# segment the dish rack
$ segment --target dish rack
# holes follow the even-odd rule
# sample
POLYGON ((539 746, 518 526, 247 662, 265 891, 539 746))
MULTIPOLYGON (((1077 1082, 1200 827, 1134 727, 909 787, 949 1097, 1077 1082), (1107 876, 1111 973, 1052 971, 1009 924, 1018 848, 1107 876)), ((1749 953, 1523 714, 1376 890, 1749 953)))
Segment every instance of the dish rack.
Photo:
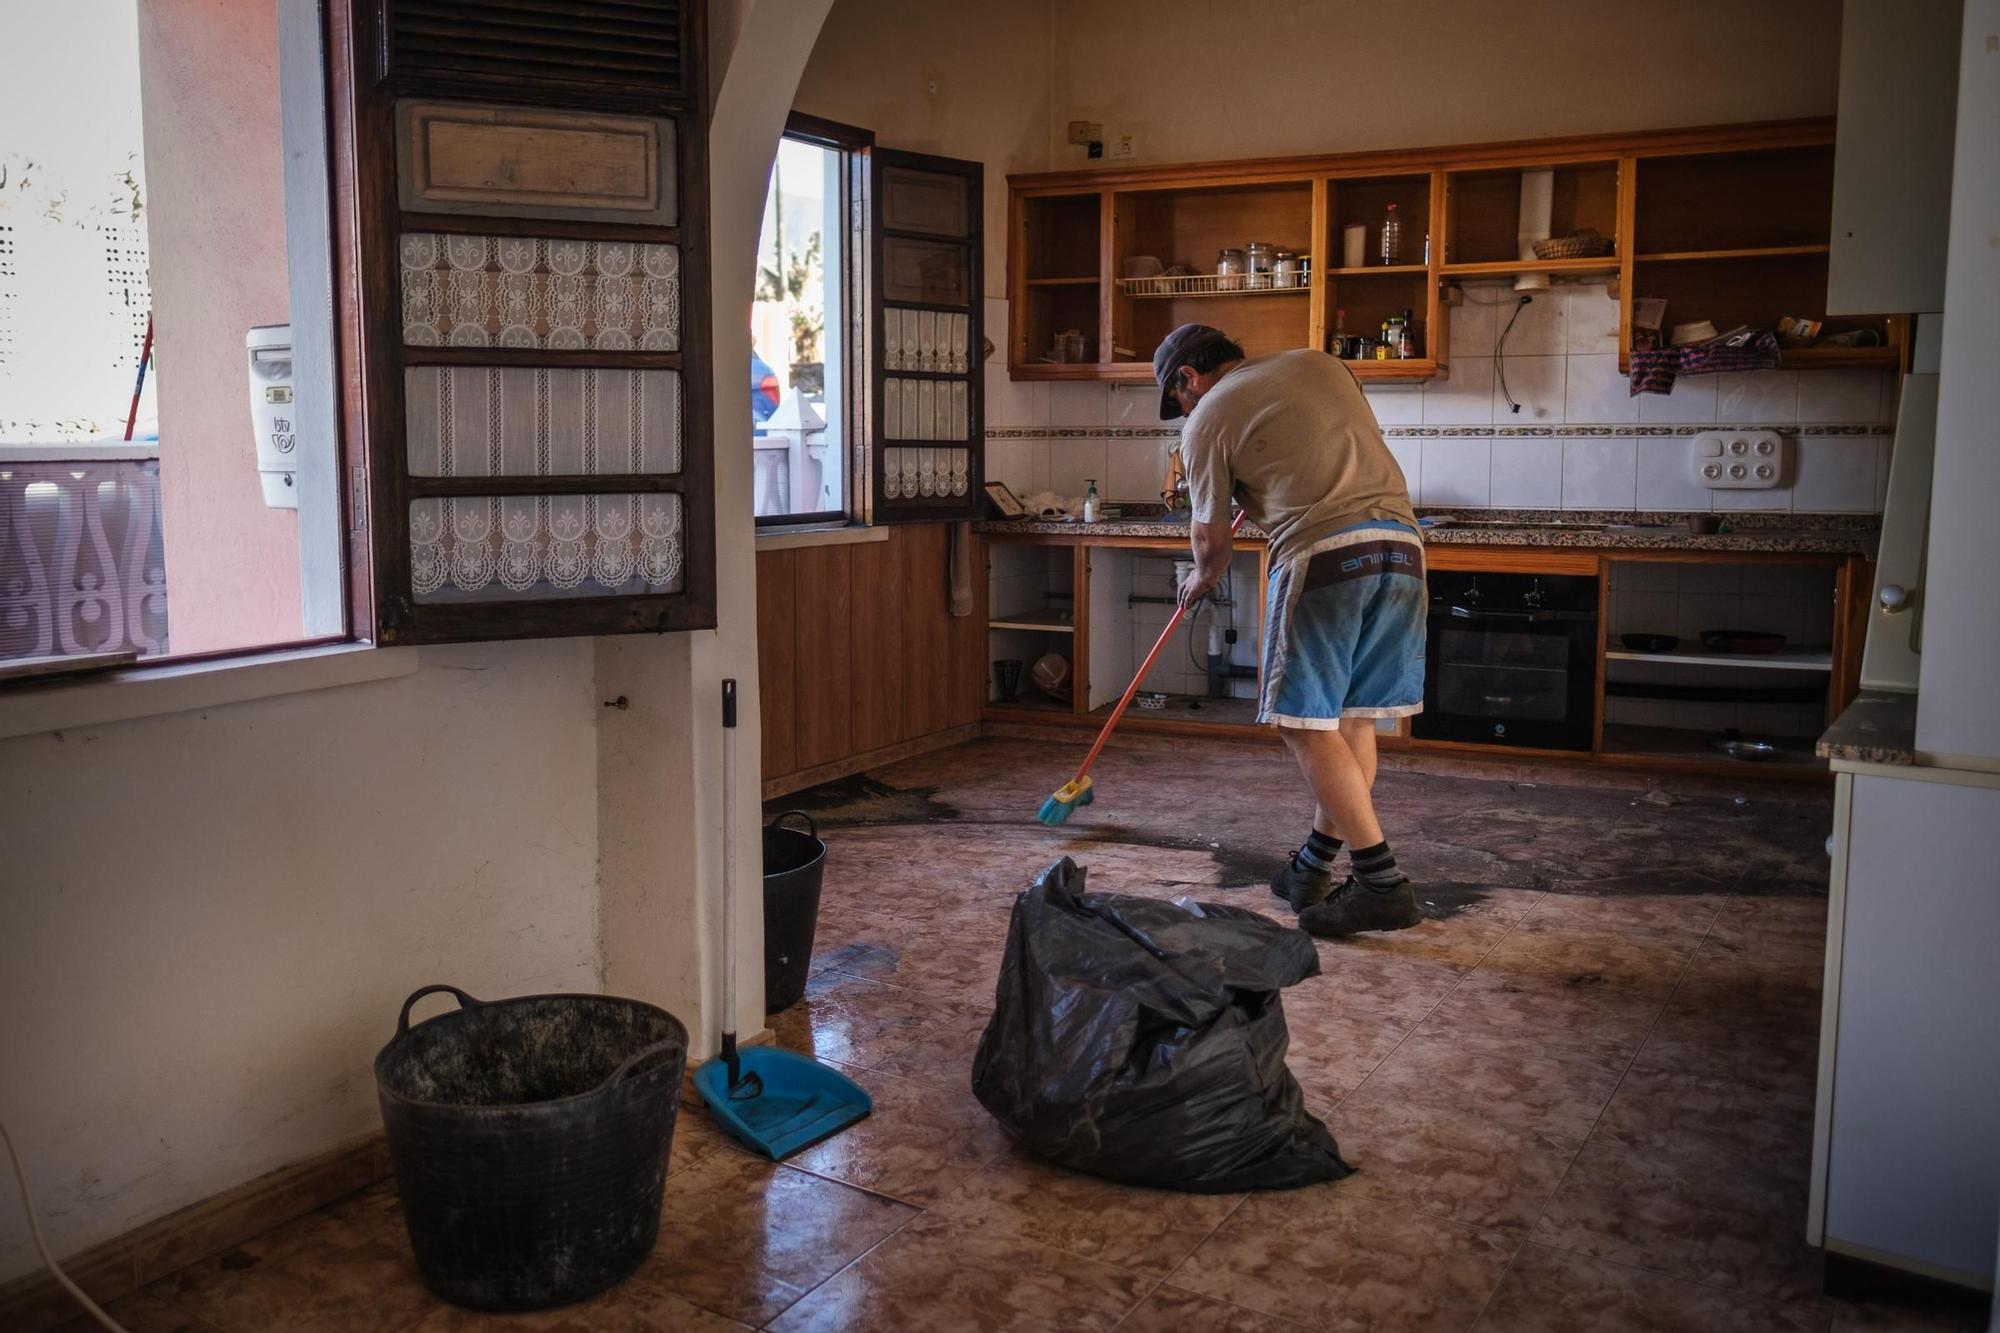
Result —
POLYGON ((1210 274, 1163 275, 1116 279, 1117 285, 1128 297, 1144 299, 1199 297, 1276 296, 1305 294, 1309 289, 1309 274, 1287 275, 1282 279, 1272 274, 1210 274))

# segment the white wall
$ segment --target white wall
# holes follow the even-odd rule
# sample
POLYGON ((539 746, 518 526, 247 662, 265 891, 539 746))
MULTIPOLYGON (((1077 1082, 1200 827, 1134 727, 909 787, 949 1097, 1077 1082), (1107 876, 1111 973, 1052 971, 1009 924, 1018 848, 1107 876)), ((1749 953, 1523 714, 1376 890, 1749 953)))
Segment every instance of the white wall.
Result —
POLYGON ((1993 692, 1994 664, 2000 660, 2000 586, 1993 578, 1993 516, 2000 503, 2000 444, 1995 428, 2000 411, 2000 270, 2000 62, 2000 0, 1968 0, 1964 19, 1938 414, 1919 685, 1918 750, 1976 767, 2000 767, 2000 704, 1993 692))
POLYGON ((1061 0, 1052 54, 1051 166, 1082 165, 1082 151, 1062 143, 1069 119, 1100 121, 1107 136, 1134 135, 1134 162, 1190 161, 1474 142, 1823 115, 1835 111, 1841 10, 1839 0, 1779 0, 1747 6, 1728 0, 1692 0, 1643 10, 1591 0, 1408 0, 1392 6, 1357 0, 1061 0))
MULTIPOLYGON (((483 996, 598 987, 596 714, 590 642, 570 640, 426 650, 421 671, 401 679, 0 742, 0 845, 5 845, 6 928, 0 931, 0 1108, 29 1167, 56 1250, 63 1254, 380 1127, 371 1064, 409 991, 442 980, 483 996)), ((18 1208, 0 1209, 0 1281, 33 1267, 18 1208)))

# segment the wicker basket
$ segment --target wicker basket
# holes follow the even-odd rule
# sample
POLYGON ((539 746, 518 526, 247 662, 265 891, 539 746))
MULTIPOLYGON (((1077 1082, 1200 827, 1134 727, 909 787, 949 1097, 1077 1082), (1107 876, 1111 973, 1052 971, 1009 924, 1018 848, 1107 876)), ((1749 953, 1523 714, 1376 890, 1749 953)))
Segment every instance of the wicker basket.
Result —
POLYGON ((1614 251, 1613 242, 1594 229, 1584 229, 1564 237, 1543 239, 1534 243, 1533 248, 1536 258, 1547 260, 1591 258, 1610 256, 1614 251))

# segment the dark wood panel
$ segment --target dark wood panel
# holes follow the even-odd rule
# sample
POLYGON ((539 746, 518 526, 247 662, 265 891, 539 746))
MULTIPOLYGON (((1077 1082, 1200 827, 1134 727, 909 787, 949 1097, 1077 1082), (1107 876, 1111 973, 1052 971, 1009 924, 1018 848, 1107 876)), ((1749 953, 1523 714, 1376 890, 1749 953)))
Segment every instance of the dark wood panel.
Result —
POLYGON ((855 545, 850 549, 851 667, 847 677, 847 699, 853 720, 852 744, 856 753, 876 750, 910 739, 906 711, 901 707, 905 661, 903 631, 900 535, 911 529, 891 529, 889 541, 855 545))
POLYGON ((977 720, 986 700, 986 684, 989 662, 987 622, 989 618, 988 579, 983 538, 973 533, 967 553, 971 571, 973 602, 971 615, 950 618, 952 638, 952 690, 949 717, 950 725, 956 726, 977 720))
POLYGON ((796 674, 797 666, 791 622, 798 551, 774 551, 757 555, 757 603, 759 680, 762 715, 762 770, 766 778, 790 773, 801 767, 797 760, 796 674))
POLYGON ((796 764, 803 768, 831 762, 853 752, 852 702, 853 698, 851 574, 851 545, 810 548, 798 553, 793 604, 790 610, 796 668, 794 697, 798 739, 796 764))
POLYGON ((940 523, 912 526, 900 534, 903 557, 903 598, 905 678, 903 688, 908 735, 921 735, 950 725, 951 665, 946 544, 946 527, 940 523))

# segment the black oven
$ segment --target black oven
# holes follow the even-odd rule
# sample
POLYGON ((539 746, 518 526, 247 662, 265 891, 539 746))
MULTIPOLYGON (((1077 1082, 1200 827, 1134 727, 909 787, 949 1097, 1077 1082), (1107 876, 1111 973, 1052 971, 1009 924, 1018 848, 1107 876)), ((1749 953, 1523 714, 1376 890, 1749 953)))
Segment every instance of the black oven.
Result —
POLYGON ((1430 598, 1424 711, 1411 720, 1413 737, 1587 752, 1592 746, 1597 640, 1598 589, 1595 577, 1431 571, 1428 577, 1430 598))

